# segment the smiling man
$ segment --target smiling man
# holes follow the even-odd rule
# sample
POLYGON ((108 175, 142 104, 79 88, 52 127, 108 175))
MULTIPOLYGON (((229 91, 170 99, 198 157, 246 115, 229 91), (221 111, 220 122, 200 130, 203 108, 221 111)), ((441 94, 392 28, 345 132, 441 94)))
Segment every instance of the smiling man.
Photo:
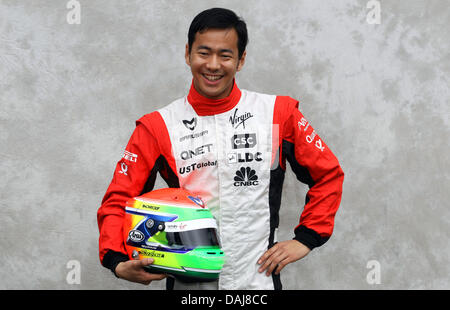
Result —
POLYGON ((193 77, 193 85, 200 95, 210 99, 221 99, 226 97, 230 94, 233 87, 235 75, 244 66, 246 52, 240 55, 237 44, 239 38, 235 28, 229 29, 211 29, 196 34, 195 39, 191 44, 186 44, 186 63, 190 66, 193 77))
POLYGON ((103 265, 112 270, 117 277, 144 284, 163 279, 165 275, 150 274, 143 267, 152 263, 152 259, 140 260, 129 260, 125 249, 122 230, 125 202, 130 198, 152 190, 158 173, 170 187, 180 187, 202 197, 218 222, 221 242, 226 257, 226 261, 218 281, 203 283, 186 283, 167 277, 167 289, 281 289, 280 272, 285 266, 306 256, 311 250, 324 244, 332 234, 335 215, 340 204, 344 175, 337 159, 298 109, 298 101, 290 97, 262 94, 238 88, 235 76, 244 67, 248 38, 245 22, 228 9, 214 8, 202 12, 195 17, 189 29, 185 59, 192 72, 191 88, 187 96, 174 101, 163 108, 143 116, 136 123, 136 127, 125 149, 124 156, 117 164, 114 176, 98 211, 100 259, 103 265), (309 187, 305 203, 297 203, 300 218, 292 240, 280 241, 276 239, 286 163, 288 161, 298 180, 309 187))

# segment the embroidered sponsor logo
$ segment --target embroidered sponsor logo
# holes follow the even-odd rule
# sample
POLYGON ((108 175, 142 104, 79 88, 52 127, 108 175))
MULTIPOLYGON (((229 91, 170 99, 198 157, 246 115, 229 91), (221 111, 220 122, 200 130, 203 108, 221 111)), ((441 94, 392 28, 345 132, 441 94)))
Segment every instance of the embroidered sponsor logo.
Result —
POLYGON ((188 139, 193 139, 204 136, 204 135, 208 134, 208 130, 204 130, 204 131, 197 133, 195 133, 183 136, 180 138, 180 142, 182 142, 188 139))
POLYGON ((240 169, 236 171, 236 174, 234 178, 234 186, 256 186, 259 184, 258 177, 255 170, 254 170, 249 167, 241 167, 240 169))
POLYGON ((181 152, 180 157, 184 160, 191 159, 192 157, 204 154, 207 152, 211 152, 211 148, 212 144, 208 144, 196 148, 195 150, 190 150, 181 152))
POLYGON ((240 153, 232 152, 227 154, 228 163, 230 164, 241 163, 256 161, 261 161, 263 160, 261 152, 251 153, 240 153))
POLYGON ((251 148, 255 147, 257 143, 256 134, 254 133, 247 133, 243 134, 234 134, 231 140, 233 150, 234 149, 251 148))
MULTIPOLYGON (((306 132, 310 125, 306 119, 302 117, 300 121, 298 123, 299 130, 306 132)), ((314 141, 317 135, 314 129, 312 131, 310 134, 306 135, 306 141, 309 143, 315 142, 314 141)), ((317 148, 323 152, 325 146, 323 144, 320 138, 317 138, 317 139, 314 144, 317 148)))
POLYGON ((198 118, 194 117, 190 120, 182 120, 183 123, 186 128, 190 130, 194 130, 197 124, 197 119, 198 118))
POLYGON ((132 162, 137 162, 138 155, 130 152, 126 150, 125 149, 123 156, 124 159, 129 161, 132 162))
POLYGON ((120 165, 121 170, 118 172, 121 174, 127 175, 128 167, 126 164, 127 163, 122 162, 120 165))
POLYGON ((236 108, 233 115, 229 118, 230 123, 233 125, 233 128, 238 128, 241 124, 244 129, 245 129, 245 122, 253 116, 250 112, 245 112, 245 113, 241 115, 237 115, 237 113, 238 109, 236 108))
POLYGON ((194 163, 190 165, 186 166, 180 167, 179 172, 180 174, 184 174, 192 172, 198 169, 200 169, 204 167, 217 166, 217 160, 215 161, 210 161, 199 163, 194 163))

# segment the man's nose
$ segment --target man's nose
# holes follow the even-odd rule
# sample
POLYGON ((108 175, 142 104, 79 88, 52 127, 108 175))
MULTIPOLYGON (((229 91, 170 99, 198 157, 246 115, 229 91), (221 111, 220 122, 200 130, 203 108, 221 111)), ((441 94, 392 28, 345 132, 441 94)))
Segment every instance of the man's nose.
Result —
POLYGON ((207 69, 212 71, 216 71, 216 70, 220 69, 220 60, 218 56, 216 55, 211 55, 213 56, 209 57, 208 61, 206 65, 207 65, 207 69))

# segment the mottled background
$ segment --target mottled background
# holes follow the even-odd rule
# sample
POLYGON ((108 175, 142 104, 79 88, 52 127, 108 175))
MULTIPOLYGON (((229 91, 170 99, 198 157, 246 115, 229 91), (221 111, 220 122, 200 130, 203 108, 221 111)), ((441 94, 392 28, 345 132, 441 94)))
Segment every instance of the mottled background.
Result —
MULTIPOLYGON (((215 6, 231 8, 247 21, 250 40, 246 65, 236 78, 240 88, 266 93, 288 95, 301 100, 300 109, 338 157, 346 174, 342 204, 337 215, 334 234, 327 244, 315 250, 303 260, 286 267, 282 280, 286 289, 450 289, 449 133, 450 11, 448 1, 381 0, 381 21, 372 25, 372 7, 362 0, 318 1, 313 0, 193 1, 81 0, 81 24, 68 24, 66 0, 38 1, 0 0, 0 13, 0 289, 163 289, 163 282, 146 287, 117 279, 99 263, 96 212, 137 118, 187 94, 192 75, 184 61, 184 48, 191 19, 200 11, 215 6), (71 284, 66 279, 74 269, 66 263, 74 260, 80 263, 80 283, 71 284), (366 279, 375 271, 368 262, 374 260, 379 263, 380 284, 372 284, 366 279)), ((290 239, 300 214, 306 190, 289 171, 284 191, 279 239, 290 239)))

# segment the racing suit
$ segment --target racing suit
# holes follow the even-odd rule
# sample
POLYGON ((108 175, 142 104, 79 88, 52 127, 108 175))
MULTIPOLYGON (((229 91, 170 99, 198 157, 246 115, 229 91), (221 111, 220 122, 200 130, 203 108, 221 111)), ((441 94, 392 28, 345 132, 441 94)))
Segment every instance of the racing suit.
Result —
POLYGON ((112 181, 107 190, 97 214, 100 233, 99 252, 102 265, 114 271, 117 264, 128 259, 122 235, 122 221, 125 203, 130 198, 153 190, 158 172, 169 187, 181 187, 201 197, 210 209, 217 221, 222 245, 226 258, 218 283, 219 289, 282 289, 279 276, 268 277, 258 271, 257 261, 262 254, 276 243, 276 231, 278 227, 282 190, 287 160, 298 180, 309 187, 294 238, 311 249, 323 245, 332 234, 335 215, 340 204, 344 174, 337 159, 298 109, 298 101, 290 97, 263 94, 239 89, 235 81, 230 95, 224 99, 214 100, 206 98, 198 93, 192 83, 188 95, 137 120, 135 129, 127 145, 123 156, 117 164, 112 181))

